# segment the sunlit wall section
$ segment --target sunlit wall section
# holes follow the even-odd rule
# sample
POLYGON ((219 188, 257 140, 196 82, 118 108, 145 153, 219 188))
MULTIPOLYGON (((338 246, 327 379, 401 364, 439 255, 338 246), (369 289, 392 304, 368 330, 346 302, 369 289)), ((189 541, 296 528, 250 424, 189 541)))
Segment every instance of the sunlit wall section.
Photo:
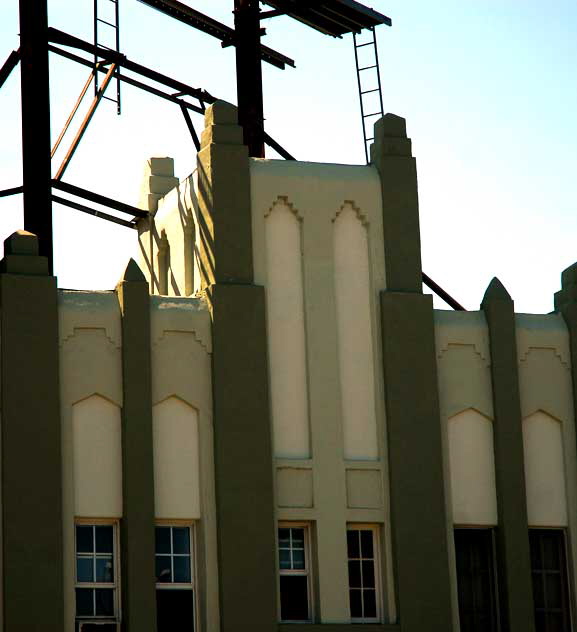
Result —
POLYGON ((122 517, 122 457, 121 434, 121 409, 105 398, 98 395, 93 395, 75 404, 72 409, 74 491, 75 515, 85 517, 101 517, 109 518, 122 517))
POLYGON ((378 459, 375 405, 373 351, 371 325, 371 308, 368 235, 360 213, 347 201, 334 220, 334 275, 337 317, 341 394, 342 400, 344 453, 346 459, 378 459))
POLYGON ((155 513, 158 518, 191 519, 200 518, 199 447, 198 413, 196 409, 176 397, 170 397, 153 406, 154 464, 155 492, 155 513))
POLYGON ((448 422, 449 453, 453 522, 458 525, 496 525, 498 521, 497 512, 494 454, 492 421, 472 408, 468 409, 453 416, 448 422))
POLYGON ((300 219, 286 199, 279 198, 273 205, 265 220, 267 317, 268 327, 274 448, 275 456, 287 458, 308 458, 310 454, 306 360, 301 237, 300 219))
POLYGON ((562 429, 561 423, 549 415, 541 411, 537 411, 523 421, 524 458, 527 501, 528 521, 530 526, 550 526, 561 527, 568 525, 567 510, 566 487, 565 480, 562 429))

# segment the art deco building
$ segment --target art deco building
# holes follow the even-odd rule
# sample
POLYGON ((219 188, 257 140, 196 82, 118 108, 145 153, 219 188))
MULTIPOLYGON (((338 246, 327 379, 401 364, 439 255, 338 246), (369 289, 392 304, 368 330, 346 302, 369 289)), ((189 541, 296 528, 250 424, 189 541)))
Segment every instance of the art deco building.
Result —
POLYGON ((566 270, 551 314, 515 314, 512 300, 497 278, 490 284, 478 311, 439 311, 422 291, 416 166, 403 119, 388 114, 376 124, 371 165, 361 166, 249 159, 233 106, 219 101, 208 110, 196 170, 179 182, 169 158, 151 158, 148 164, 141 204, 154 214, 139 225, 139 263, 131 260, 115 291, 59 290, 30 233, 16 233, 7 239, 0 277, 2 583, 3 632, 290 632, 552 632, 571 630, 577 557, 577 469, 574 404, 577 339, 577 268, 566 270))

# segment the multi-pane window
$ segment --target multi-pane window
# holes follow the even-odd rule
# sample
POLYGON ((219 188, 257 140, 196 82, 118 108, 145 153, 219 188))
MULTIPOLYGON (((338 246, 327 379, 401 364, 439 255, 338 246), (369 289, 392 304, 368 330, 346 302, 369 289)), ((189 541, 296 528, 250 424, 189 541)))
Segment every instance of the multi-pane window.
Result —
POLYGON ((570 608, 564 531, 560 529, 530 529, 529 534, 530 539, 531 561, 535 615, 535 624, 536 632, 569 632, 571 628, 570 615, 570 608))
POLYGON ((190 526, 176 526, 162 525, 156 527, 155 536, 156 591, 157 607, 157 632, 192 632, 194 628, 195 617, 194 562, 193 553, 192 530, 190 526))
POLYGON ((349 584, 349 597, 351 620, 359 622, 379 621, 378 554, 377 527, 350 525, 347 529, 348 570, 349 584))
POLYGON ((282 621, 308 621, 312 620, 311 603, 311 578, 310 573, 309 530, 307 525, 282 525, 278 528, 280 588, 280 617, 282 621))
POLYGON ((455 543, 458 589, 460 628, 461 632, 489 632, 499 630, 496 586, 494 542, 493 529, 487 529, 461 528, 455 530, 455 543))
MULTIPOLYGON (((77 524, 75 537, 76 543, 76 580, 75 584, 76 600, 76 629, 79 630, 82 622, 116 620, 118 611, 117 563, 116 557, 116 541, 115 524, 77 524)), ((85 623, 82 629, 89 629, 85 623)), ((97 628, 103 632, 105 628, 97 628)), ((112 624, 110 629, 115 629, 112 624)))

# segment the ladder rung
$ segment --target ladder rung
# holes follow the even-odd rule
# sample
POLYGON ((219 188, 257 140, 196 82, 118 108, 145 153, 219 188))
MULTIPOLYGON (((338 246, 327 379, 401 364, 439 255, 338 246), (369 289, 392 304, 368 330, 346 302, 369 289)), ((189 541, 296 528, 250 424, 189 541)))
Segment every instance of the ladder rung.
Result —
POLYGON ((97 21, 98 21, 107 25, 117 30, 118 26, 111 23, 105 20, 98 18, 97 17, 97 21))
POLYGON ((379 88, 375 88, 377 89, 374 89, 363 91, 359 94, 366 94, 376 92, 380 91, 379 90, 379 88))
POLYGON ((371 114, 365 115, 363 115, 363 118, 366 118, 378 115, 383 116, 383 112, 376 112, 371 114))
POLYGON ((369 42, 368 42, 356 45, 356 48, 360 48, 369 45, 375 45, 375 42, 373 41, 369 42))
POLYGON ((102 99, 103 98, 107 100, 111 101, 115 103, 118 103, 118 100, 116 99, 111 98, 106 96, 107 95, 102 95, 102 99))
POLYGON ((367 142, 375 139, 373 138, 375 137, 371 137, 369 138, 365 138, 365 142, 367 142))
MULTIPOLYGON (((110 47, 100 43, 99 42, 98 47, 101 48, 114 52, 119 52, 117 49, 113 48, 110 47)), ((110 62, 105 62, 108 63, 110 62)))
POLYGON ((359 72, 365 70, 378 67, 377 66, 376 64, 374 65, 368 66, 361 68, 358 69, 359 72))

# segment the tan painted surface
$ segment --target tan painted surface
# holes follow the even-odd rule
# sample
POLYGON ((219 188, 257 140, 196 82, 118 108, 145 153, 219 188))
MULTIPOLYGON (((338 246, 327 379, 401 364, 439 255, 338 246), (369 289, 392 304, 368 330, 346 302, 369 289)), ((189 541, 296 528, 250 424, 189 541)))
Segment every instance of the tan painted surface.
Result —
MULTIPOLYGON (((561 427, 567 513, 568 517, 568 537, 569 559, 573 570, 571 580, 575 590, 575 578, 577 574, 577 457, 569 343, 569 336, 563 317, 559 314, 552 313, 543 315, 529 314, 516 314, 517 340, 517 348, 519 359, 519 377, 522 415, 525 420, 536 413, 543 413, 557 420, 561 427)), ((545 505, 541 505, 540 511, 532 510, 536 520, 541 513, 543 520, 550 510, 545 505)), ((528 480, 540 479, 544 481, 545 472, 540 475, 535 472, 528 480)), ((550 428, 548 441, 552 442, 553 433, 550 428)), ((548 453, 553 448, 549 444, 548 453)), ((558 468, 560 459, 556 457, 558 468)))
POLYGON ((153 406, 154 464, 155 492, 155 513, 157 518, 196 519, 201 518, 200 501, 198 411, 174 396, 169 398, 153 406))
POLYGON ((96 394, 73 405, 72 412, 74 464, 75 515, 83 517, 110 518, 122 518, 122 446, 121 411, 118 406, 96 394))
MULTIPOLYGON (((152 395, 154 410, 158 411, 157 405, 168 401, 172 411, 194 410, 198 426, 198 464, 196 482, 199 500, 192 502, 196 492, 175 484, 163 493, 166 500, 165 506, 157 506, 157 518, 176 518, 172 515, 159 515, 159 511, 182 511, 182 517, 193 519, 201 516, 197 530, 197 547, 199 575, 201 594, 200 614, 208 630, 219 630, 218 593, 218 572, 216 542, 216 519, 213 450, 210 317, 204 301, 198 298, 152 296, 151 301, 152 395), (184 511, 190 511, 189 515, 184 515, 184 511)), ((190 464, 179 464, 163 470, 170 480, 182 468, 186 469, 186 476, 191 477, 190 464)), ((187 434, 188 422, 181 418, 177 423, 180 429, 176 434, 187 434)), ((188 454, 195 451, 189 438, 187 450, 182 450, 188 454)), ((167 421, 160 418, 156 415, 156 421, 167 421)), ((161 450, 167 450, 166 444, 161 450)), ((176 439, 174 435, 169 440, 176 439)))
POLYGON ((523 433, 528 520, 530 526, 551 526, 562 527, 567 526, 567 513, 565 475, 561 423, 545 413, 538 411, 523 420, 523 433))
MULTIPOLYGON (((380 182, 376 169, 369 167, 291 162, 255 159, 251 161, 251 185, 255 282, 264 285, 269 291, 270 273, 267 263, 267 217, 275 205, 286 204, 300 219, 306 360, 313 479, 314 508, 281 507, 277 513, 279 519, 314 521, 317 539, 318 577, 318 619, 324 623, 347 623, 350 619, 348 603, 348 580, 345 524, 349 520, 363 521, 368 518, 383 523, 384 551, 385 618, 395 620, 388 514, 388 485, 379 509, 347 509, 347 465, 357 463, 346 458, 376 458, 372 470, 387 471, 379 329, 376 325, 378 291, 384 288, 384 268, 380 182), (365 274, 369 285, 360 290, 348 287, 351 272, 336 290, 335 278, 353 257, 341 248, 338 261, 335 254, 335 221, 339 213, 350 206, 361 215, 365 224, 365 274), (349 326, 355 310, 363 329, 359 342, 364 345, 354 364, 362 363, 363 375, 343 397, 340 356, 346 357, 353 340, 349 326), (368 394, 372 402, 359 403, 360 393, 368 394), (358 405, 363 408, 354 420, 350 411, 358 405), (344 304, 348 297, 361 302, 353 307, 344 304), (337 314, 339 296, 341 303, 341 334, 337 314), (376 425, 371 434, 363 436, 372 423, 376 425)), ((271 353, 270 372, 274 376, 278 368, 271 353)), ((363 239, 357 234, 355 252, 363 248, 363 239)), ((285 382, 284 389, 290 393, 293 385, 285 382)), ((299 344, 294 335, 292 344, 299 344)))
POLYGON ((277 467, 276 484, 277 503, 278 507, 306 508, 313 507, 314 502, 312 468, 277 467))
POLYGON ((382 473, 380 470, 358 469, 347 469, 346 475, 347 493, 347 506, 352 509, 381 509, 383 506, 383 488, 382 473))
POLYGON ((300 220, 294 210, 283 200, 276 200, 265 219, 267 282, 267 322, 270 364, 270 384, 272 409, 274 454, 281 458, 308 458, 310 454, 310 442, 306 364, 303 283, 301 233, 300 220))
POLYGON ((346 202, 334 221, 334 279, 336 294, 340 378, 343 418, 344 454, 346 459, 377 459, 379 455, 375 409, 373 334, 371 328, 371 296, 366 219, 351 203, 346 202))
POLYGON ((448 420, 449 450, 453 523, 460 525, 498 525, 492 421, 471 408, 456 415, 448 420))
POLYGON ((89 292, 60 290, 59 295, 60 338, 60 377, 62 420, 64 558, 66 632, 73 632, 75 603, 74 588, 75 566, 74 539, 74 519, 79 516, 76 512, 76 496, 73 418, 73 405, 95 395, 103 398, 119 409, 122 405, 121 338, 120 317, 117 298, 113 292, 89 292))

